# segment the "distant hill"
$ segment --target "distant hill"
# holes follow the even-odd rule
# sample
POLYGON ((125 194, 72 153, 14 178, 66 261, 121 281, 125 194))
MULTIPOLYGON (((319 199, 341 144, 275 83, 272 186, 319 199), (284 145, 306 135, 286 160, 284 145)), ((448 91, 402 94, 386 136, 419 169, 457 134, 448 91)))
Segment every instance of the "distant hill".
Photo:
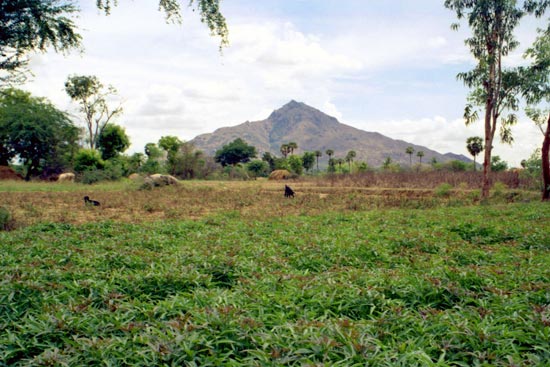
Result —
POLYGON ((471 162, 467 157, 451 153, 443 154, 422 146, 400 140, 395 140, 378 133, 365 131, 340 123, 337 119, 303 103, 292 100, 280 108, 272 112, 268 118, 262 121, 246 122, 236 126, 220 128, 211 133, 200 135, 191 140, 195 147, 211 155, 223 146, 237 138, 242 138, 249 144, 255 146, 259 153, 259 158, 266 151, 281 157, 280 149, 281 145, 291 142, 296 142, 299 148, 293 153, 301 154, 305 151, 321 151, 323 155, 320 161, 325 163, 329 159, 324 152, 328 149, 333 149, 335 158, 344 158, 349 150, 354 150, 357 155, 355 161, 365 161, 372 166, 381 166, 387 157, 391 157, 392 161, 404 165, 409 165, 409 156, 405 152, 407 147, 412 146, 415 150, 413 157, 413 163, 418 162, 417 152, 422 150, 425 154, 422 161, 428 164, 434 158, 439 162, 443 162, 456 159, 471 162))

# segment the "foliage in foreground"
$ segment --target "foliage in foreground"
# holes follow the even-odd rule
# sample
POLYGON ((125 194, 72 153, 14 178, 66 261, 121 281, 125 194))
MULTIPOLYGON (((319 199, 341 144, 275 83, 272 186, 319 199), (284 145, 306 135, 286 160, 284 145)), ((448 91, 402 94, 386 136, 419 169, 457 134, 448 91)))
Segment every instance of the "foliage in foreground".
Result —
POLYGON ((240 365, 453 366, 545 366, 550 358, 550 235, 547 230, 550 208, 541 204, 512 205, 428 210, 395 210, 249 220, 243 220, 237 212, 228 212, 196 221, 168 222, 137 225, 106 222, 82 225, 40 224, 13 232, 0 232, 0 360, 6 365, 240 365))

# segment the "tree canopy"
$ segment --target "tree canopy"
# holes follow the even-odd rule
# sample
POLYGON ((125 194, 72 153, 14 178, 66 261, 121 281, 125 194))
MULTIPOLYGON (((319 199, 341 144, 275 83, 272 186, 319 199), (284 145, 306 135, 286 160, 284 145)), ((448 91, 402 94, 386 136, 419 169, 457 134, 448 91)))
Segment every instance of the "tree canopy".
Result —
POLYGON ((126 133, 124 128, 118 125, 112 124, 107 124, 99 136, 98 141, 98 147, 104 160, 107 160, 115 157, 126 150, 130 145, 130 140, 126 133))
POLYGON ((39 174, 48 164, 62 164, 61 160, 64 153, 69 153, 76 144, 78 137, 78 130, 72 123, 65 112, 60 111, 45 99, 33 97, 27 92, 11 88, 0 92, 0 164, 5 165, 13 158, 19 159, 25 167, 27 181, 33 175, 39 174))
POLYGON ((238 138, 226 145, 225 145, 215 153, 215 160, 224 166, 231 165, 235 165, 239 163, 244 163, 248 162, 252 158, 256 157, 256 149, 254 146, 248 145, 242 138, 238 138))
POLYGON ((72 1, 62 0, 0 0, 0 84, 8 82, 22 82, 28 65, 27 54, 31 52, 45 52, 50 45, 56 52, 63 52, 80 47, 81 37, 72 18, 76 15, 78 9, 72 1))

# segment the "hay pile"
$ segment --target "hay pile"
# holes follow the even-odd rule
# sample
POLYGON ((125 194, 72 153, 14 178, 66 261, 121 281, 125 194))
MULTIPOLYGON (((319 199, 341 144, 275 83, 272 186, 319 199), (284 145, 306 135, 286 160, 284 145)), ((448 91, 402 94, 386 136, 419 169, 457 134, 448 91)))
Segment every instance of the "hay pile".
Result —
POLYGON ((8 166, 0 166, 0 180, 22 180, 23 178, 20 174, 16 173, 13 169, 8 166))
POLYGON ((290 172, 286 170, 274 170, 269 176, 268 180, 282 180, 291 178, 291 176, 292 176, 290 172))

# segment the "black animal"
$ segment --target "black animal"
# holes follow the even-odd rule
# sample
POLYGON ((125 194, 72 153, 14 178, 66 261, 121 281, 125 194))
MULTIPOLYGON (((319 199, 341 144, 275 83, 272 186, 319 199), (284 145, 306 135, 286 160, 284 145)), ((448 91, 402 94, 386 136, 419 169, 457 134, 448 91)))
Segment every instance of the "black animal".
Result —
POLYGON ((88 196, 85 196, 84 199, 85 205, 98 206, 100 206, 100 202, 95 200, 91 200, 88 196))
POLYGON ((294 191, 287 185, 285 185, 285 189, 284 196, 287 197, 294 197, 294 191))

